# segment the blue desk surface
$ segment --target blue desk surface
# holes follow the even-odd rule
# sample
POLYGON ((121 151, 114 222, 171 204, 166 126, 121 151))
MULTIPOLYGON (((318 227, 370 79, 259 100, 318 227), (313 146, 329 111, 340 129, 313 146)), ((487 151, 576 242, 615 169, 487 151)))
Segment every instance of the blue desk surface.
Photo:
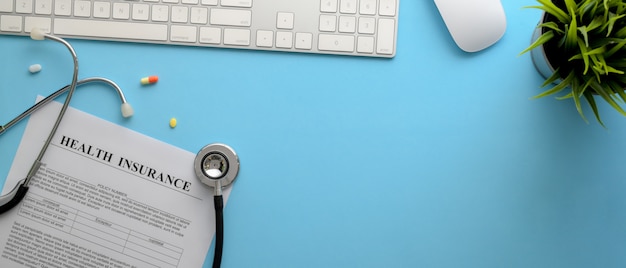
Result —
MULTIPOLYGON (((540 92, 541 77, 534 68, 528 55, 517 56, 527 46, 540 14, 537 10, 521 8, 536 3, 532 0, 502 1, 508 17, 508 29, 500 43, 480 53, 468 54, 456 48, 432 1, 401 1, 396 58, 388 59, 133 44, 73 40, 81 63, 81 77, 106 76, 120 83, 137 114, 128 121, 119 116, 117 96, 104 86, 94 85, 78 90, 72 106, 192 152, 209 143, 222 142, 231 145, 241 157, 241 172, 225 211, 226 229, 223 267, 626 267, 626 140, 626 119, 603 103, 600 108, 607 129, 597 124, 588 108, 590 123, 583 122, 570 101, 559 101, 553 98, 529 99, 540 92), (157 85, 140 87, 139 78, 153 74, 161 76, 157 85), (177 117, 179 124, 172 130, 168 125, 170 117, 177 117)), ((46 95, 69 82, 72 68, 66 49, 53 42, 34 42, 27 38, 0 36, 0 122, 6 122, 32 103, 38 94, 46 95), (27 67, 40 62, 44 71, 35 75, 28 74, 27 67)), ((0 137, 0 173, 6 177, 26 123, 0 137)), ((208 253, 205 268, 209 266, 213 256, 208 253)))

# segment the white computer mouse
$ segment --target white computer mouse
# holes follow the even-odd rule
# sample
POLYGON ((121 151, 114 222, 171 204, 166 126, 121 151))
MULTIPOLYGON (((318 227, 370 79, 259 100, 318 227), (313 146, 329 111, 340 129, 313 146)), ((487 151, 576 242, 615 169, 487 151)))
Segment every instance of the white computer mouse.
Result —
POLYGON ((435 3, 455 43, 463 50, 467 52, 476 52, 484 49, 494 44, 504 35, 506 28, 506 18, 504 10, 500 0, 434 0, 435 3))

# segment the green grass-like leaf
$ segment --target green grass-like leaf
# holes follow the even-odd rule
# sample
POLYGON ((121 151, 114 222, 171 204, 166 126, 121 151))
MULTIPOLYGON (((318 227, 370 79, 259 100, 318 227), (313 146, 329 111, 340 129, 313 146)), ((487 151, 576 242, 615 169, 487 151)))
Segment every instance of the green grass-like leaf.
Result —
POLYGON ((544 44, 549 41, 554 37, 554 32, 552 31, 548 31, 543 34, 532 44, 526 49, 520 53, 520 55, 530 51, 531 50, 543 45, 544 44))
POLYGON ((577 8, 576 3, 572 0, 565 0, 566 9, 568 13, 569 17, 569 24, 567 25, 567 29, 565 39, 565 49, 567 50, 572 49, 576 47, 578 43, 578 37, 577 33, 578 29, 577 18, 577 14, 576 10, 577 8))
POLYGON ((593 94, 588 92, 584 94, 584 96, 587 102, 590 106, 592 110, 597 121, 604 127, 606 127, 605 126, 599 114, 598 108, 593 95, 593 94))
MULTIPOLYGON (((559 92, 569 86, 570 83, 574 77, 574 73, 570 73, 570 75, 565 78, 559 83, 555 86, 550 89, 543 92, 533 97, 535 99, 545 97, 559 92)), ((559 73, 555 72, 550 79, 559 78, 558 74, 559 73)))
POLYGON ((540 6, 532 6, 535 8, 541 9, 557 18, 560 22, 565 23, 566 23, 571 20, 567 13, 558 7, 550 0, 536 0, 542 5, 540 6))
POLYGON ((594 90, 600 96, 616 110, 621 114, 626 117, 626 111, 624 111, 619 104, 617 104, 615 100, 612 98, 612 94, 608 93, 606 89, 604 87, 597 83, 591 83, 591 86, 594 90))
POLYGON ((613 81, 608 81, 608 84, 612 91, 619 95, 621 99, 620 103, 626 103, 626 93, 619 85, 619 84, 613 81))

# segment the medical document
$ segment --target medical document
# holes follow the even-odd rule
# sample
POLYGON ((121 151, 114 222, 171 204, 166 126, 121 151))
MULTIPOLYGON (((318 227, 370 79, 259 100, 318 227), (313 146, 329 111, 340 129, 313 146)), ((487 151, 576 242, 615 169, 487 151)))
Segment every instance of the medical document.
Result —
MULTIPOLYGON (((74 109, 70 107, 42 161, 42 165, 29 185, 30 189, 23 201, 11 210, 0 216, 0 267, 180 267, 202 267, 215 232, 212 189, 198 181, 193 170, 194 154, 180 149, 74 109)), ((2 193, 8 193, 26 175, 49 133, 61 106, 58 102, 53 102, 31 116, 2 193)), ((226 201, 230 191, 226 190, 223 195, 226 201)))

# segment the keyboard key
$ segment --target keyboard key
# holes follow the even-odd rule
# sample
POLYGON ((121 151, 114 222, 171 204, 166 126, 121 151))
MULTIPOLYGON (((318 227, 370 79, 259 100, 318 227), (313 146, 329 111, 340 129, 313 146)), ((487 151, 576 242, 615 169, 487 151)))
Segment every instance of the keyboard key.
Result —
POLYGON ((54 11, 55 15, 63 16, 67 16, 71 15, 71 0, 57 0, 54 2, 55 6, 54 11))
POLYGON ((199 42, 201 43, 210 44, 220 44, 221 42, 221 30, 220 28, 210 27, 201 27, 200 30, 199 42))
POLYGON ((109 2, 94 2, 94 6, 93 15, 96 18, 110 18, 111 12, 111 3, 109 2))
POLYGON ((312 48, 312 39, 313 35, 310 33, 296 33, 295 48, 298 49, 307 50, 311 50, 312 48))
POLYGON ((132 7, 132 19, 134 20, 147 21, 149 17, 149 5, 147 4, 133 4, 132 7))
MULTIPOLYGON (((36 0, 35 3, 35 14, 45 15, 49 15, 52 14, 52 0, 36 0)), ((10 2, 12 1, 7 1, 10 2)))
POLYGON ((197 35, 196 37, 197 28, 193 26, 188 26, 172 25, 170 29, 170 40, 176 42, 180 42, 195 43, 197 39, 196 40, 197 35))
POLYGON ((357 9, 357 5, 356 0, 340 0, 340 13, 353 14, 355 14, 357 9))
POLYGON ((171 11, 171 21, 173 22, 180 23, 184 23, 188 22, 188 7, 178 6, 172 6, 171 11))
POLYGON ((394 53, 395 41, 394 43, 395 38, 394 34, 395 24, 395 20, 391 19, 379 19, 378 25, 378 29, 377 48, 376 52, 380 54, 386 54, 390 55, 394 53))
POLYGON ((354 33, 356 30, 356 17, 348 16, 341 16, 339 19, 339 32, 344 33, 354 33))
POLYGON ((115 38, 135 40, 166 41, 168 36, 167 25, 136 23, 113 21, 82 20, 66 19, 62 19, 58 18, 54 20, 54 33, 59 34, 79 36, 110 38, 115 38))
POLYGON ((126 3, 114 3, 113 6, 113 18, 115 19, 119 19, 126 20, 130 18, 130 4, 126 3))
POLYGON ((190 17, 191 15, 190 22, 196 24, 207 24, 208 20, 208 9, 204 7, 192 7, 191 10, 190 17))
POLYGON ((169 6, 165 5, 153 5, 152 8, 151 17, 152 21, 159 22, 165 22, 169 21, 169 6))
MULTIPOLYGON (((16 2, 15 9, 16 13, 22 13, 29 14, 33 12, 33 0, 16 0, 16 2)), ((5 1, 14 1, 12 0, 2 0, 5 1)))
POLYGON ((22 30, 22 17, 20 16, 4 15, 0 16, 0 31, 13 32, 21 32, 22 30))
POLYGON ((221 4, 222 6, 235 7, 245 7, 249 8, 252 7, 252 0, 221 0, 221 4))
POLYGON ((318 49, 324 51, 348 52, 354 52, 354 36, 340 35, 320 34, 318 40, 318 49))
POLYGON ((357 52, 362 53, 368 53, 370 54, 374 52, 374 37, 372 36, 359 36, 357 39, 357 52))
POLYGON ((38 17, 26 17, 25 20, 25 24, 24 31, 30 33, 32 29, 36 27, 37 28, 41 29, 42 31, 46 33, 50 33, 51 31, 51 20, 50 18, 38 17))
POLYGON ((247 10, 223 9, 219 9, 213 8, 210 12, 210 24, 216 25, 233 26, 247 26, 247 27, 251 26, 251 15, 252 17, 251 11, 247 10))
POLYGON ((336 16, 332 15, 320 15, 319 30, 325 32, 334 32, 336 29, 336 16))
POLYGON ((359 13, 365 15, 375 15, 376 13, 376 0, 361 0, 360 3, 359 9, 359 13))
POLYGON ((359 20, 358 32, 362 34, 374 34, 375 32, 375 25, 376 23, 375 18, 371 17, 360 17, 359 20))
POLYGON ((273 31, 267 30, 258 30, 257 32, 256 41, 256 45, 259 47, 273 47, 273 31))
POLYGON ((379 7, 379 14, 383 16, 395 16, 396 10, 396 0, 380 0, 379 7))
POLYGON ((320 3, 320 11, 323 12, 328 12, 333 13, 337 12, 337 1, 339 0, 321 0, 320 3))
POLYGON ((218 1, 219 0, 202 0, 201 3, 203 5, 207 5, 216 6, 218 1))
POLYGON ((291 32, 284 32, 280 31, 276 33, 276 47, 279 48, 292 48, 293 44, 293 33, 291 32))
POLYGON ((91 15, 91 2, 87 1, 75 1, 74 4, 74 16, 79 17, 90 17, 91 15))
POLYGON ((13 1, 0 1, 0 12, 12 12, 13 10, 13 1))
POLYGON ((244 46, 248 46, 250 43, 250 30, 244 29, 224 29, 224 44, 229 45, 244 46))
POLYGON ((278 12, 277 15, 277 19, 276 28, 281 29, 293 29, 294 25, 294 13, 282 12, 278 12))

